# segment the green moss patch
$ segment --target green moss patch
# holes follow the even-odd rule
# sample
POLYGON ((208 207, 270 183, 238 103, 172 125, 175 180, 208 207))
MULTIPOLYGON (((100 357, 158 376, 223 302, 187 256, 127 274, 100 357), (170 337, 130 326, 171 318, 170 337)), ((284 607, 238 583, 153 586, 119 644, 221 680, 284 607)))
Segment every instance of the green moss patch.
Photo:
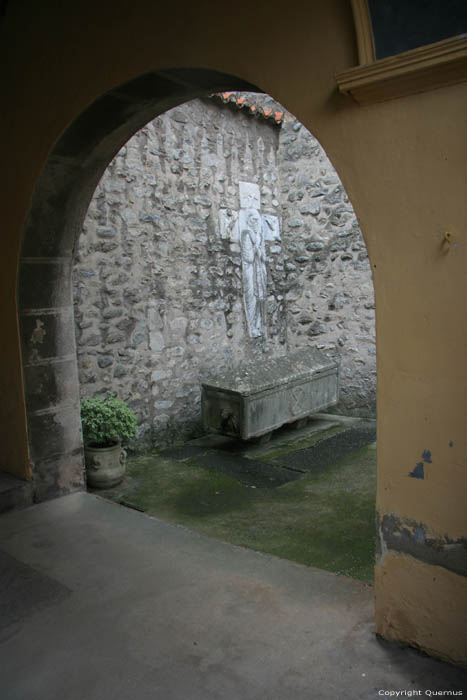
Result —
POLYGON ((369 445, 321 469, 317 469, 301 478, 274 489, 256 488, 241 484, 232 476, 203 468, 194 458, 181 462, 154 454, 129 460, 127 477, 121 486, 101 494, 118 502, 122 500, 143 509, 149 514, 232 543, 369 582, 373 581, 373 569, 375 545, 375 503, 376 457, 375 445, 369 445))

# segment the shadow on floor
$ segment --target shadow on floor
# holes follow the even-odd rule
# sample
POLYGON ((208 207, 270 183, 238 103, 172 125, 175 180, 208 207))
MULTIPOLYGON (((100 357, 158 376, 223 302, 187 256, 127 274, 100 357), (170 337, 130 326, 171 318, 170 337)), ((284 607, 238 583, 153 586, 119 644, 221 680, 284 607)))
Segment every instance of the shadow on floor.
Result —
POLYGON ((14 620, 0 619, 0 671, 2 700, 108 700, 185 700, 311 700, 377 700, 385 692, 406 691, 405 696, 424 695, 426 690, 455 694, 467 689, 467 672, 406 649, 380 642, 374 637, 372 589, 355 581, 227 544, 124 508, 87 493, 79 493, 1 516, 0 551, 6 554, 5 568, 13 567, 24 583, 10 602, 19 613, 14 620), (33 597, 39 582, 43 591, 31 606, 23 598, 33 597))

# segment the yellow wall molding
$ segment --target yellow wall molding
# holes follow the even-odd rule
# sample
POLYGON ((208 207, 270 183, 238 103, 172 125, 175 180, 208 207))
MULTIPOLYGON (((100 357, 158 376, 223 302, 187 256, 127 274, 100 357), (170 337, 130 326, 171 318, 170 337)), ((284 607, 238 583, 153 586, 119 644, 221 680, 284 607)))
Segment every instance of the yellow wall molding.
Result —
POLYGON ((451 38, 364 65, 345 70, 336 75, 338 87, 343 94, 350 94, 359 104, 370 104, 430 90, 458 83, 467 80, 467 36, 451 38))

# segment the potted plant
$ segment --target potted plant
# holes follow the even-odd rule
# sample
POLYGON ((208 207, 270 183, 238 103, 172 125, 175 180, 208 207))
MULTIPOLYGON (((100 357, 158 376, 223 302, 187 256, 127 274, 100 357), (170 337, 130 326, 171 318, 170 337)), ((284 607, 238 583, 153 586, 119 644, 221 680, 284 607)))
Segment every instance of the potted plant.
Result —
POLYGON ((88 485, 97 488, 106 488, 114 486, 121 482, 125 473, 126 463, 126 453, 120 444, 136 436, 137 428, 136 417, 124 401, 109 393, 106 397, 99 396, 83 398, 81 402, 81 418, 85 451, 85 460, 88 485))

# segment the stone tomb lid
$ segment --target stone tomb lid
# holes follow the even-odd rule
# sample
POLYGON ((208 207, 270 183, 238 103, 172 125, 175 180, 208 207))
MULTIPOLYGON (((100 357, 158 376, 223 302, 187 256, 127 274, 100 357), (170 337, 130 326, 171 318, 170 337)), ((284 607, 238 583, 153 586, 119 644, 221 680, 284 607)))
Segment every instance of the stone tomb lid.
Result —
POLYGON ((308 348, 277 358, 268 358, 263 361, 252 361, 240 363, 233 369, 201 382, 203 387, 237 393, 246 396, 303 379, 310 379, 316 374, 328 373, 338 368, 338 361, 329 358, 321 352, 313 348, 308 348))

